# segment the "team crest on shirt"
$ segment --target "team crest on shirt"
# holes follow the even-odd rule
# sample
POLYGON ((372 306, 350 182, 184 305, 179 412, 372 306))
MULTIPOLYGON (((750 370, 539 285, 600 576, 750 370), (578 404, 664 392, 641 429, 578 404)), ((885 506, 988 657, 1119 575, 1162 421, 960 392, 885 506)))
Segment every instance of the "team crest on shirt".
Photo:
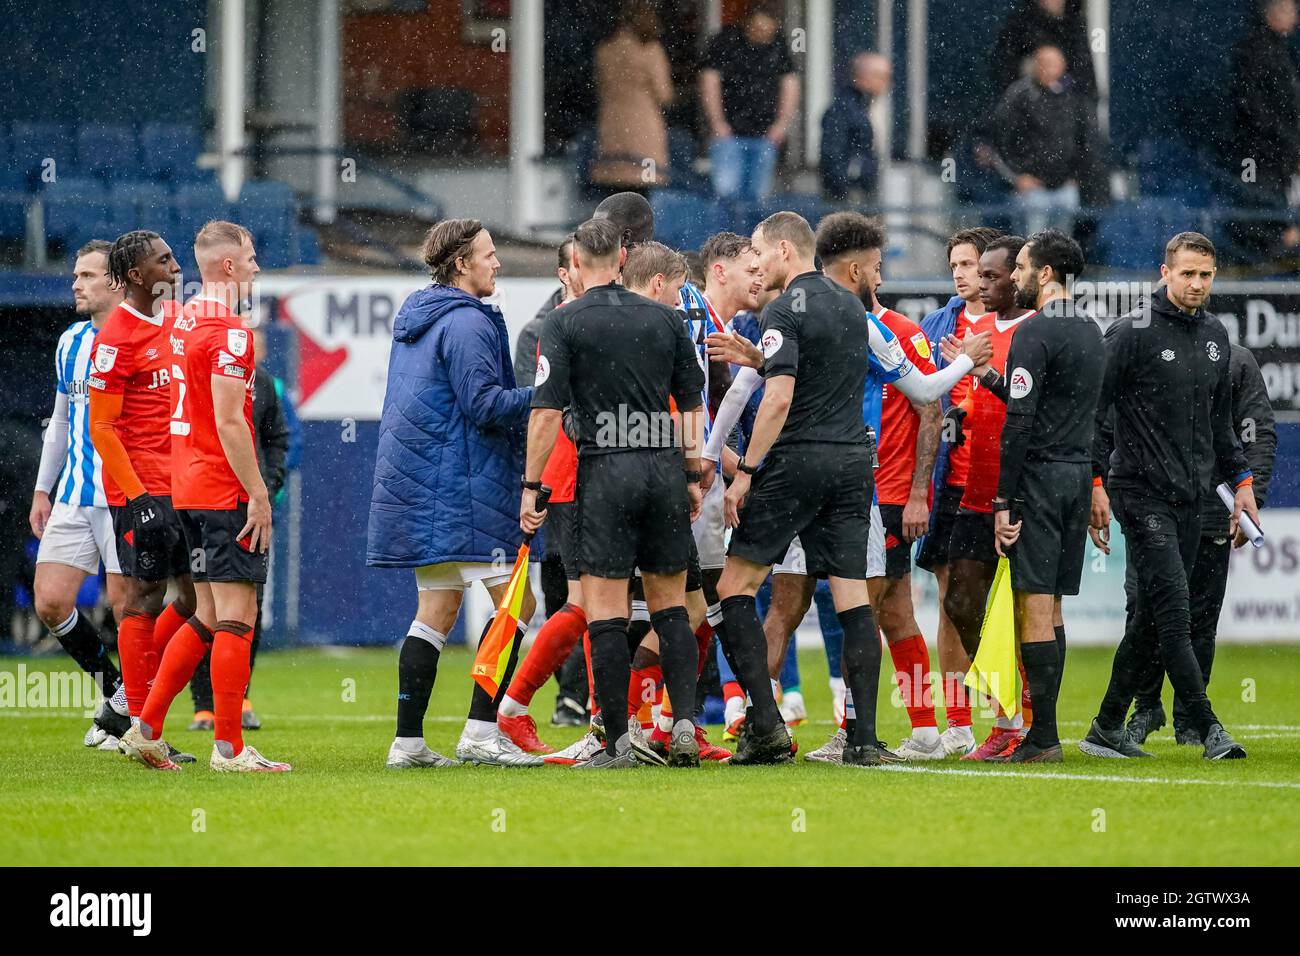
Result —
POLYGON ((1026 369, 1022 367, 1016 367, 1012 372, 1009 379, 1009 394, 1011 398, 1024 398, 1031 392, 1034 384, 1032 374, 1026 369))
POLYGON ((762 352, 765 358, 770 358, 783 346, 783 337, 779 331, 775 330, 770 330, 763 333, 760 341, 762 352))
POLYGON ((534 387, 540 387, 548 380, 550 371, 550 364, 548 359, 543 355, 539 355, 535 375, 534 387))
POLYGON ((1207 354, 1210 360, 1214 362, 1218 362, 1220 355, 1220 350, 1216 342, 1212 341, 1208 341, 1206 346, 1207 354))
POLYGON ((1175 360, 1175 354, 1173 350, 1169 349, 1164 349, 1161 353, 1160 357, 1167 362, 1175 360))
POLYGON ((118 352, 117 347, 112 346, 105 344, 99 344, 96 348, 94 360, 95 369, 102 373, 107 373, 113 369, 118 352))
POLYGON ((923 332, 918 332, 911 336, 911 340, 918 353, 925 359, 930 359, 932 355, 930 345, 928 340, 923 332))
POLYGON ((247 329, 228 329, 227 338, 227 347, 230 353, 236 357, 243 357, 247 352, 249 340, 247 329))

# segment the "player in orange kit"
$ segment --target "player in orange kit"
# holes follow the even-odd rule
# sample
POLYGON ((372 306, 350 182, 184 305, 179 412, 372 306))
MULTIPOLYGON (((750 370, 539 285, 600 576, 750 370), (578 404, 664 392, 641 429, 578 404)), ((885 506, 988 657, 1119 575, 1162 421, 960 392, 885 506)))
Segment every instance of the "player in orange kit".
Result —
MULTIPOLYGON (((181 270, 168 244, 155 232, 137 230, 120 236, 107 256, 111 284, 124 290, 124 301, 108 315, 98 335, 88 384, 90 434, 103 462, 105 493, 112 515, 119 559, 127 587, 118 646, 129 714, 138 719, 165 645, 192 614, 195 600, 185 544, 171 500, 171 472, 168 421, 172 413, 170 384, 171 357, 166 328, 175 309, 174 297, 181 270), (174 578, 180 596, 164 609, 168 578, 174 578)), ((170 758, 192 761, 193 757, 172 752, 170 758)))
POLYGON ((269 496, 258 468, 252 421, 255 358, 252 337, 234 311, 249 295, 258 268, 251 234, 240 225, 214 220, 199 230, 194 247, 204 285, 175 318, 170 334, 173 388, 170 424, 173 472, 173 499, 190 551, 198 610, 167 647, 138 724, 122 740, 130 755, 157 769, 178 769, 167 760, 162 731, 168 708, 210 649, 216 737, 209 766, 218 772, 284 772, 291 766, 269 760, 242 741, 242 703, 249 678, 251 639, 257 612, 257 585, 266 581, 271 523, 269 496))

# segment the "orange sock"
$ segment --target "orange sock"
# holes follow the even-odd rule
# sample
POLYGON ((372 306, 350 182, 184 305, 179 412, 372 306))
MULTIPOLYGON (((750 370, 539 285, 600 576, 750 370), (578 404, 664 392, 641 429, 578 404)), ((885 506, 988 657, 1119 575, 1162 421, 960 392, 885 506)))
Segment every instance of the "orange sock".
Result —
POLYGON ((584 630, 582 637, 589 689, 588 704, 589 713, 593 716, 600 712, 600 708, 594 694, 594 683, 589 632, 584 630))
POLYGON ((663 680, 662 667, 656 663, 645 667, 631 670, 628 692, 628 715, 638 715, 643 709, 648 710, 653 704, 656 689, 663 680))
POLYGON ((166 716, 172 701, 186 686, 211 645, 213 636, 197 617, 191 617, 175 633, 162 654, 155 680, 140 715, 142 730, 147 727, 146 738, 156 740, 161 737, 166 716))
POLYGON ((153 632, 153 646, 160 662, 163 653, 169 642, 179 629, 192 616, 193 612, 187 609, 177 601, 173 601, 165 607, 155 622, 153 632))
POLYGON ((243 748, 241 716, 243 697, 249 681, 252 626, 236 621, 220 621, 213 633, 211 672, 215 720, 214 741, 229 743, 232 756, 237 756, 243 748))
POLYGON ((945 675, 943 679, 944 703, 948 727, 970 727, 972 723, 970 699, 964 684, 964 674, 951 676, 945 675))
POLYGON ((156 617, 129 607, 124 613, 118 634, 118 648, 124 685, 130 715, 138 717, 141 713, 157 668, 157 656, 154 650, 153 637, 156 617))
POLYGON ((938 728, 929 680, 930 662, 928 650, 922 635, 917 634, 889 645, 889 649, 895 669, 895 679, 901 691, 903 701, 913 728, 925 727, 938 728))

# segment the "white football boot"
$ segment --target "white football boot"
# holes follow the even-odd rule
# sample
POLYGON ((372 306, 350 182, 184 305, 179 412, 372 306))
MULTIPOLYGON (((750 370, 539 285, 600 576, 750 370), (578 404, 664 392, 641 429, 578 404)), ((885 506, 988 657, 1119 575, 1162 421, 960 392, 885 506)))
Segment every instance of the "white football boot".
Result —
POLYGON ((262 756, 255 748, 246 744, 234 758, 225 758, 214 743, 209 767, 215 772, 287 772, 292 770, 292 766, 287 763, 272 761, 262 756))
POLYGON ((423 767, 448 767, 458 765, 456 761, 446 757, 431 750, 425 742, 421 740, 419 749, 412 751, 404 748, 395 739, 390 748, 386 761, 386 767, 393 769, 403 769, 423 767))
POLYGON ((471 738, 462 733, 456 748, 456 756, 459 761, 483 765, 509 767, 523 767, 540 766, 544 762, 541 756, 530 754, 522 750, 502 732, 498 730, 492 735, 481 740, 471 738))

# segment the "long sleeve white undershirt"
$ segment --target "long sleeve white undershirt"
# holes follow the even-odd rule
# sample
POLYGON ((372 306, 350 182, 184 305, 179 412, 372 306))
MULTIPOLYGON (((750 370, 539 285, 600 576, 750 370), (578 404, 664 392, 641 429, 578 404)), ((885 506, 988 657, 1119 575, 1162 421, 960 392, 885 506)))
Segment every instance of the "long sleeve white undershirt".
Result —
POLYGON ((56 392, 56 401, 44 436, 35 490, 48 493, 53 489, 65 462, 68 450, 69 412, 69 395, 56 392))

